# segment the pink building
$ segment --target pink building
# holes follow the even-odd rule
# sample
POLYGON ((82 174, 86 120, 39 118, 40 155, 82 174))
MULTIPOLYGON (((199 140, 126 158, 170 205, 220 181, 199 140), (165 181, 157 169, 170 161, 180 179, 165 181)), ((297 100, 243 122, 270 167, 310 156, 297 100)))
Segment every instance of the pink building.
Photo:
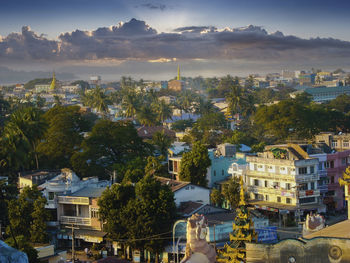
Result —
POLYGON ((350 150, 344 150, 346 151, 332 153, 327 155, 327 160, 324 164, 327 171, 328 183, 328 191, 324 199, 324 203, 328 205, 328 208, 332 208, 339 210, 344 208, 344 189, 339 184, 338 179, 342 177, 342 175, 346 168, 350 163, 350 150))

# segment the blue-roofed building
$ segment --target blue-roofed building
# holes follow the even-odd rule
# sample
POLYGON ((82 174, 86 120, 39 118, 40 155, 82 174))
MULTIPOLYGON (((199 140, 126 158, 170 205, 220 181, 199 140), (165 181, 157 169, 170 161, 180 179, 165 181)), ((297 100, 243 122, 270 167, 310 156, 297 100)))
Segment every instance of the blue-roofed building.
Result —
POLYGON ((339 86, 335 87, 323 87, 309 88, 305 89, 305 92, 313 96, 313 101, 318 102, 324 102, 329 101, 334 99, 340 95, 347 94, 345 95, 350 95, 350 86, 339 86))

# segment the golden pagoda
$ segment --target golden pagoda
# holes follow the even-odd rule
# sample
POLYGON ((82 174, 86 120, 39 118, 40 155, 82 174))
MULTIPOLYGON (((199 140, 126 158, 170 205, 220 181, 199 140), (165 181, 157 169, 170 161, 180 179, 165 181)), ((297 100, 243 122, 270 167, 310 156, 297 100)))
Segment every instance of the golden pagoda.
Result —
POLYGON ((339 182, 340 186, 345 186, 345 198, 348 202, 348 219, 350 219, 350 214, 349 201, 350 179, 350 166, 348 166, 343 174, 343 178, 339 178, 339 182))
POLYGON ((178 64, 177 73, 177 80, 180 81, 181 80, 180 71, 180 67, 178 64))
POLYGON ((53 72, 53 74, 52 81, 50 85, 50 89, 51 91, 55 90, 56 86, 56 81, 55 72, 53 72))
POLYGON ((233 233, 230 233, 230 244, 225 244, 224 249, 220 252, 218 254, 217 262, 226 263, 236 263, 245 262, 246 256, 245 242, 257 241, 257 236, 253 228, 252 229, 253 224, 245 201, 243 183, 243 179, 244 178, 240 177, 240 201, 236 211, 237 214, 233 223, 233 233))

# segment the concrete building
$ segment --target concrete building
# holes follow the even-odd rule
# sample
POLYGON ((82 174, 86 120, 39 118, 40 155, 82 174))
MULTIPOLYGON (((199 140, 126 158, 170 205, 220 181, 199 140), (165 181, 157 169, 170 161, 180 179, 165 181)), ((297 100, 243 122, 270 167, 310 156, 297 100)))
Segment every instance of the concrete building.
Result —
POLYGON ((99 218, 99 214, 98 199, 102 194, 106 187, 91 187, 87 186, 72 194, 58 196, 58 216, 61 230, 57 235, 57 237, 63 245, 70 246, 71 233, 71 229, 67 228, 68 226, 72 226, 72 224, 80 229, 75 230, 75 241, 77 246, 84 246, 84 242, 88 246, 94 243, 101 243, 106 233, 102 231, 102 223, 99 218))
POLYGON ((276 218, 276 215, 285 215, 283 219, 287 218, 292 221, 299 221, 306 211, 313 211, 324 212, 326 207, 320 204, 320 191, 317 185, 319 179, 318 168, 318 159, 310 157, 300 146, 293 144, 286 145, 277 145, 265 147, 265 151, 255 156, 247 156, 246 159, 249 164, 247 172, 247 179, 246 184, 251 201, 250 203, 270 217, 276 218))
POLYGON ((25 187, 27 186, 29 187, 33 187, 33 185, 37 185, 38 186, 60 174, 60 170, 39 170, 35 171, 19 172, 18 187, 20 191, 25 187))
MULTIPOLYGON (((313 97, 313 101, 318 102, 324 102, 332 100, 339 96, 343 94, 350 95, 350 86, 338 86, 336 87, 323 87, 307 88, 306 87, 305 92, 310 94, 313 97)), ((307 83, 304 84, 307 85, 307 83)))
POLYGON ((350 150, 350 134, 347 133, 343 133, 335 134, 332 132, 325 132, 319 134, 315 136, 315 142, 318 144, 325 144, 332 149, 339 151, 350 150))
MULTIPOLYGON (((208 154, 211 161, 211 166, 207 168, 207 173, 206 178, 208 183, 208 187, 212 188, 216 183, 226 180, 229 175, 228 170, 234 161, 238 161, 235 155, 236 151, 235 145, 226 143, 220 145, 215 149, 209 149, 208 154)), ((181 162, 182 156, 173 156, 168 158, 168 172, 172 175, 174 179, 179 179, 179 175, 181 168, 181 162)))
POLYGON ((203 187, 191 184, 190 182, 183 182, 183 181, 168 179, 170 178, 157 177, 157 181, 158 180, 163 184, 169 185, 173 193, 174 193, 175 203, 178 207, 183 203, 188 201, 197 202, 204 204, 210 204, 210 189, 203 187))

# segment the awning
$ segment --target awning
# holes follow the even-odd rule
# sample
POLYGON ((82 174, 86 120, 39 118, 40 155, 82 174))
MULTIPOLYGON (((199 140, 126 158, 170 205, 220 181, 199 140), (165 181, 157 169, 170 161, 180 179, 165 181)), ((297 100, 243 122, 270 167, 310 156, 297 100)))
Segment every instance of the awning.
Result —
MULTIPOLYGON (((103 239, 107 234, 106 232, 94 230, 82 229, 78 229, 74 231, 74 238, 79 239, 81 239, 87 242, 96 243, 100 243, 104 240, 103 239)), ((67 229, 62 229, 58 235, 57 234, 58 239, 71 239, 71 230, 67 229)))

